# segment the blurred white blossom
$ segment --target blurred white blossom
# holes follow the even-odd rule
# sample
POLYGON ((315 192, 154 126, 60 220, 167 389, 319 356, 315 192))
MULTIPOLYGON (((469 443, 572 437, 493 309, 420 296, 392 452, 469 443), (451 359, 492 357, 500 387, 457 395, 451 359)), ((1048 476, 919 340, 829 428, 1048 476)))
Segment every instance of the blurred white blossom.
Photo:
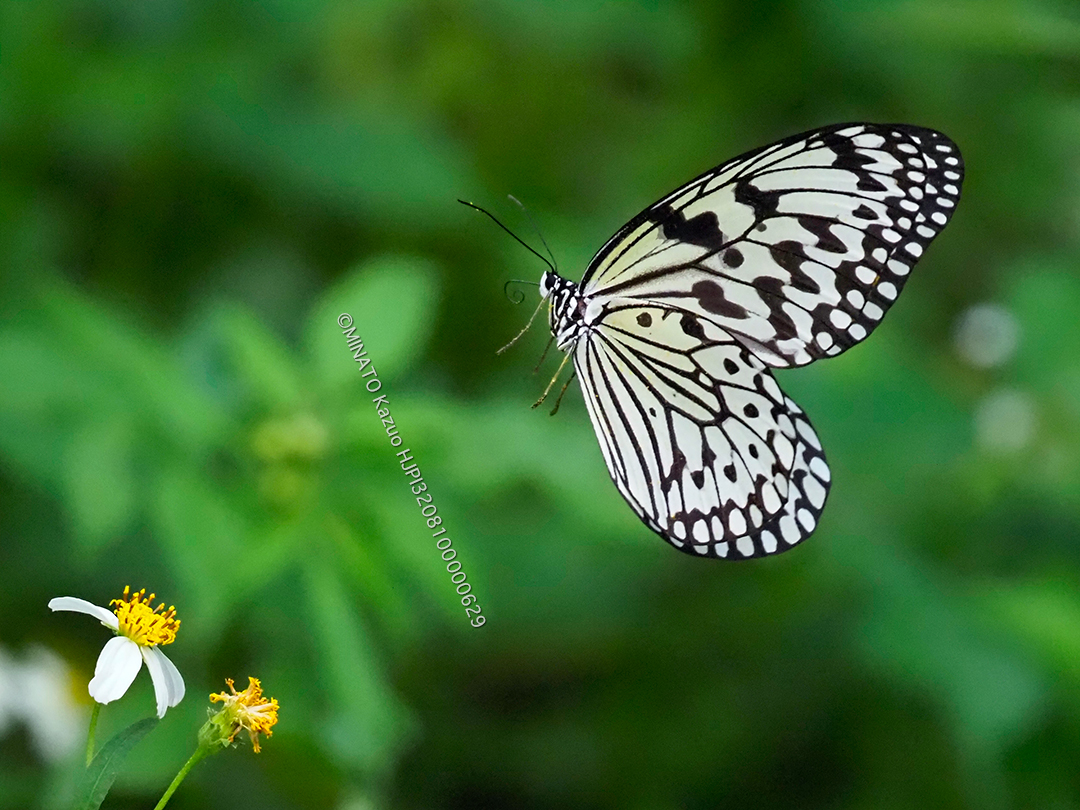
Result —
POLYGON ((1015 318, 1009 310, 997 304, 984 303, 971 306, 958 318, 954 334, 956 350, 965 361, 978 368, 992 368, 1006 363, 1016 351, 1020 334, 1020 328, 1015 318))
POLYGON ((53 762, 63 759, 79 747, 85 734, 87 708, 78 703, 73 692, 71 671, 63 659, 54 652, 42 646, 33 646, 18 659, 0 648, 0 737, 19 724, 26 727, 32 745, 42 759, 53 762))
POLYGON ((1029 395, 1020 391, 1002 388, 991 393, 980 402, 975 412, 975 426, 976 442, 982 449, 994 452, 1013 452, 1022 449, 1033 440, 1037 425, 1035 403, 1029 395))

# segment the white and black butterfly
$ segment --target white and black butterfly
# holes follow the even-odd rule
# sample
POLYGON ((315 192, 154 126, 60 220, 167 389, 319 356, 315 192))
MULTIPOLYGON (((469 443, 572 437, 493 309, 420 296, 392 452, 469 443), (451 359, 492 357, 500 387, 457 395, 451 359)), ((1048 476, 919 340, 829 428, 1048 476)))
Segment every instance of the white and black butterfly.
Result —
POLYGON ((948 221, 959 199, 964 166, 957 146, 939 132, 914 126, 857 123, 831 126, 790 137, 742 155, 699 176, 634 217, 597 252, 577 285, 549 270, 541 277, 540 293, 549 303, 550 328, 560 350, 570 352, 609 472, 621 494, 646 525, 683 552, 731 560, 787 551, 815 530, 829 490, 830 474, 818 437, 803 411, 781 391, 769 368, 799 366, 839 354, 868 336, 897 298, 915 262, 948 221))

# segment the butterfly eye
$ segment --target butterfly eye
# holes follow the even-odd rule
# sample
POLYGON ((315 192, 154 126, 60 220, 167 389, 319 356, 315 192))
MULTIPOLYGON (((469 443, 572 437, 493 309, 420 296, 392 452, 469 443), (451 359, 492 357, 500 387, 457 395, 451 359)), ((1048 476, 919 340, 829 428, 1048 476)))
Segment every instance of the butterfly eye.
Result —
POLYGON ((546 298, 550 297, 551 291, 551 284, 550 271, 545 271, 540 279, 539 290, 542 298, 546 298))

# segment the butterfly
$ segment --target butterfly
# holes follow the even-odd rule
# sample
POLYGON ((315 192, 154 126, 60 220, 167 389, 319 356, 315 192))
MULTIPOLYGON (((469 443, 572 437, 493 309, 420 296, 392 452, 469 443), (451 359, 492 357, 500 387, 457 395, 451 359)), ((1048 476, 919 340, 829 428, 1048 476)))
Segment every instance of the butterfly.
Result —
POLYGON ((743 154, 700 175, 639 213, 602 246, 577 284, 549 270, 540 278, 540 294, 549 304, 549 325, 557 346, 571 357, 607 468, 619 492, 646 525, 682 552, 724 559, 756 558, 792 549, 815 530, 828 495, 831 477, 820 440, 805 413, 780 388, 769 369, 800 366, 839 354, 868 337, 894 303, 915 264, 949 220, 959 199, 964 167, 958 147, 942 133, 916 126, 855 123, 829 126, 799 134, 743 154))

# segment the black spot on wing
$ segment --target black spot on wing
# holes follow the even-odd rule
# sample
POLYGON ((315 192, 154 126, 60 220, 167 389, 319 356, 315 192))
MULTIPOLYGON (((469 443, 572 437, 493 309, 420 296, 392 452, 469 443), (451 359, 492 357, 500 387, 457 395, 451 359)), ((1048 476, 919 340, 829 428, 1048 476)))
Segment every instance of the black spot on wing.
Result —
POLYGON ((805 216, 797 218, 800 227, 814 235, 818 240, 815 247, 828 252, 837 253, 847 253, 847 248, 844 242, 831 231, 832 222, 817 217, 805 216))
POLYGON ((779 339, 798 338, 798 330, 792 318, 778 306, 770 307, 769 322, 776 332, 779 339))
POLYGON ((703 466, 711 468, 714 464, 717 457, 715 452, 709 444, 705 443, 702 452, 702 460, 703 466))
POLYGON ((652 318, 650 314, 646 312, 643 312, 638 315, 636 319, 638 324, 643 327, 647 327, 651 326, 652 322, 652 318))
POLYGON ((682 474, 686 466, 686 459, 685 455, 681 450, 675 449, 672 464, 668 474, 661 476, 661 490, 666 494, 668 493, 675 482, 681 479, 682 474))
MULTIPOLYGON (((807 260, 803 244, 793 240, 785 240, 770 246, 770 255, 775 262, 791 275, 790 285, 794 288, 809 294, 817 294, 821 292, 819 285, 808 275, 801 268, 803 261, 807 260)), ((762 285, 763 281, 767 282, 771 277, 762 277, 753 282, 756 286, 781 296, 780 288, 772 289, 762 285)))
POLYGON ((682 211, 672 209, 670 205, 665 205, 652 210, 651 219, 662 227, 663 236, 667 239, 675 240, 699 246, 711 251, 719 250, 725 244, 725 238, 720 228, 718 218, 713 211, 705 211, 687 220, 682 211))
POLYGON ((860 191, 877 192, 885 192, 888 190, 886 186, 880 182, 871 174, 864 172, 859 172, 856 186, 860 191))
POLYGON ((741 179, 736 182, 734 188, 734 197, 737 202, 751 207, 760 226, 760 221, 776 215, 783 192, 779 191, 763 191, 752 184, 753 175, 749 177, 741 179))
POLYGON ((705 340, 705 335, 704 330, 700 322, 690 314, 683 314, 680 321, 680 326, 683 332, 689 336, 694 337, 700 340, 705 340))
POLYGON ((743 307, 726 299, 722 288, 717 282, 709 280, 703 280, 695 283, 691 288, 691 295, 697 298, 700 306, 706 311, 729 318, 747 318, 747 311, 743 307))
POLYGON ((771 276, 760 276, 753 281, 753 286, 764 292, 769 293, 774 297, 770 300, 766 300, 770 310, 768 320, 776 333, 776 339, 785 339, 797 337, 797 328, 792 319, 782 308, 782 302, 786 299, 783 294, 784 283, 781 279, 771 276))
POLYGON ((854 142, 850 137, 832 131, 822 138, 823 144, 836 154, 831 164, 836 168, 848 170, 863 174, 867 165, 876 162, 874 157, 857 150, 854 142))

